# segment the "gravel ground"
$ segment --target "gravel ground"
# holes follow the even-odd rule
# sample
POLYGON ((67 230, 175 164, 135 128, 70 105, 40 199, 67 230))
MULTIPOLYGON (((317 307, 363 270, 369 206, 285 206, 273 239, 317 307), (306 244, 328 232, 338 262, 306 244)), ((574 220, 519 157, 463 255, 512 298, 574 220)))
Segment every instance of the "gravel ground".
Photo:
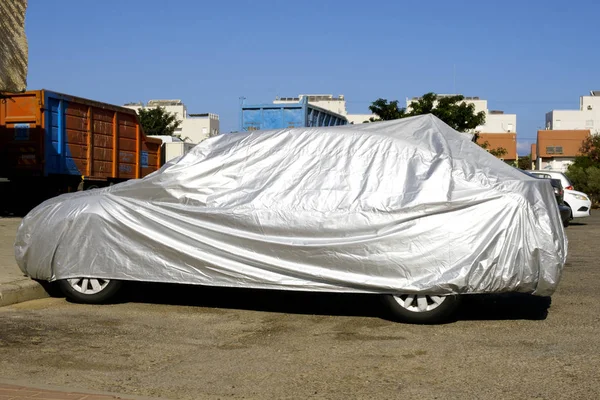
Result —
POLYGON ((551 299, 524 296, 475 296, 465 300, 457 322, 432 327, 393 323, 380 314, 380 303, 372 296, 337 295, 218 289, 170 285, 132 285, 122 303, 102 306, 76 305, 57 297, 0 308, 0 377, 25 380, 35 383, 179 399, 230 398, 335 398, 465 398, 600 399, 600 212, 568 228, 569 257, 559 289, 551 299))

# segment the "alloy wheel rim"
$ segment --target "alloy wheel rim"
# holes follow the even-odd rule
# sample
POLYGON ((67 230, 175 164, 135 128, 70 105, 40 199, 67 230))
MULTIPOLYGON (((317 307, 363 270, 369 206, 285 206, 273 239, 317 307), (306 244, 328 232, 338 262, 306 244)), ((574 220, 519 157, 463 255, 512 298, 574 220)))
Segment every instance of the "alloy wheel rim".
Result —
POLYGON ((110 280, 94 278, 74 278, 72 279, 68 279, 69 284, 73 289, 82 294, 91 295, 99 293, 106 288, 110 281, 110 280))
POLYGON ((418 313, 423 312, 431 311, 439 307, 445 300, 445 296, 427 295, 417 295, 412 294, 406 295, 393 296, 394 299, 400 306, 409 311, 418 313))

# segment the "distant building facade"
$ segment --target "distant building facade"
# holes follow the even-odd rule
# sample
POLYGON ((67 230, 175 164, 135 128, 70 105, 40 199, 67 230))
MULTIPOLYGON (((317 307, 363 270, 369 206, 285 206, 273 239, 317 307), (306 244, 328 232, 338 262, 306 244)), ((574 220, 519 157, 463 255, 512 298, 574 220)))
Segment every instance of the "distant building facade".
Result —
POLYGON ((600 134, 600 91, 592 90, 589 95, 580 96, 580 102, 579 109, 573 110, 552 110, 545 115, 545 130, 538 131, 535 156, 532 152, 536 169, 552 169, 564 172, 580 153, 582 142, 590 135, 600 134))
POLYGON ((187 108, 181 100, 150 100, 147 104, 139 103, 128 103, 123 106, 137 111, 142 108, 153 108, 160 107, 164 108, 167 112, 175 114, 177 118, 180 122, 180 126, 175 130, 174 134, 179 136, 184 140, 197 143, 209 137, 218 135, 220 132, 220 123, 218 114, 208 113, 196 114, 187 112, 187 108))
POLYGON ((577 110, 552 110, 546 114, 546 130, 589 130, 592 134, 596 134, 600 133, 600 91, 592 90, 589 96, 580 96, 580 108, 577 110))
POLYGON ((517 148, 517 141, 515 133, 480 133, 477 141, 478 145, 487 142, 489 146, 488 149, 497 149, 502 148, 506 150, 506 154, 497 157, 502 160, 508 162, 514 162, 518 161, 517 148))
POLYGON ((590 134, 590 130, 541 130, 537 132, 537 143, 532 146, 532 159, 536 170, 542 170, 547 169, 565 172, 570 164, 574 162, 575 158, 579 153, 582 143, 590 134))

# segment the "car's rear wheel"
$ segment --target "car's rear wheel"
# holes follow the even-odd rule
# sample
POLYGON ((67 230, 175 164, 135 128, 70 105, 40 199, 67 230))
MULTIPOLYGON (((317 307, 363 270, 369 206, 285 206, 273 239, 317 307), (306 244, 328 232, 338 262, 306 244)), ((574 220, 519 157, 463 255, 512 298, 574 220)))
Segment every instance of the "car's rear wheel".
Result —
POLYGON ((384 295, 383 300, 387 305, 393 317, 403 322, 423 324, 429 324, 447 322, 454 316, 459 304, 459 296, 454 295, 444 296, 418 294, 403 294, 401 295, 384 295))
POLYGON ((67 298, 74 301, 82 303, 93 304, 105 303, 113 299, 123 284, 121 281, 95 278, 71 278, 58 281, 58 285, 67 298))

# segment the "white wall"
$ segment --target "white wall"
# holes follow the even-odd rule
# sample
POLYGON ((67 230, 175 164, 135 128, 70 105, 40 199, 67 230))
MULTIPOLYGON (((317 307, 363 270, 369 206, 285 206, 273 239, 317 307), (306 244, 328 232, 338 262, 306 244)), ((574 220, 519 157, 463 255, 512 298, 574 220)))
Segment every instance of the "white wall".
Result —
POLYGON ((536 161, 535 169, 540 170, 548 169, 562 172, 566 172, 569 166, 575 161, 575 157, 562 157, 546 158, 544 159, 539 157, 536 161))
POLYGON ((477 131, 487 133, 514 133, 517 131, 517 127, 516 114, 486 114, 486 123, 483 125, 476 128, 477 131))
POLYGON ((580 110, 552 110, 546 114, 546 129, 561 130, 571 130, 588 129, 593 133, 600 133, 600 96, 590 96, 580 96, 580 110))
POLYGON ((187 118, 183 120, 181 125, 182 129, 181 138, 187 140, 186 137, 194 143, 198 143, 207 138, 219 134, 219 120, 214 118, 204 117, 194 117, 192 118, 187 118))
POLYGON ((165 159, 165 163, 177 157, 187 154, 196 144, 191 143, 181 142, 171 142, 169 143, 164 143, 163 147, 165 154, 164 153, 165 159))
POLYGON ((365 122, 363 121, 369 121, 371 117, 372 118, 377 118, 377 116, 373 114, 349 114, 345 116, 348 120, 348 124, 361 124, 365 122))
POLYGON ((335 113, 341 115, 347 115, 346 104, 345 100, 336 100, 326 101, 320 100, 322 101, 309 101, 309 103, 316 106, 335 113))
POLYGON ((597 114, 598 113, 600 112, 600 96, 581 96, 580 99, 580 110, 593 111, 597 114))
POLYGON ((554 110, 546 114, 546 129, 561 130, 569 130, 588 129, 595 133, 600 129, 600 112, 593 110, 554 110))

